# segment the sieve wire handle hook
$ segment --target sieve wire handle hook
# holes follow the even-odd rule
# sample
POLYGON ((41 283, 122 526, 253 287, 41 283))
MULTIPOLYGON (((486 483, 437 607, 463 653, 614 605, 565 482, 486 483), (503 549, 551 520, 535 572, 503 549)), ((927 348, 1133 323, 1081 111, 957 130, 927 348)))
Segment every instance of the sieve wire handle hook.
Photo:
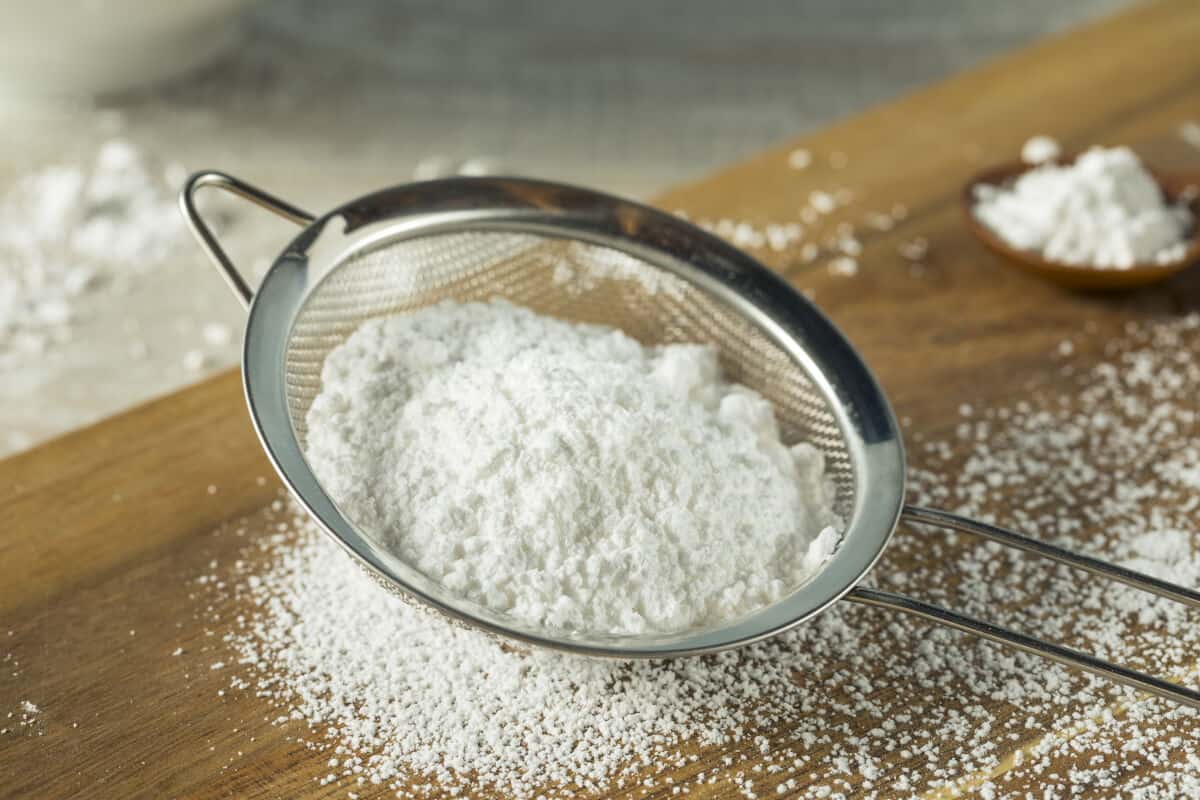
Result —
POLYGON ((179 199, 182 212, 193 234, 245 307, 249 307, 254 293, 226 253, 196 207, 195 196, 199 189, 206 187, 218 188, 238 196, 298 225, 307 225, 316 220, 314 216, 260 189, 224 173, 213 171, 201 171, 190 176, 181 191, 179 199))
MULTIPOLYGON (((856 587, 845 598, 866 605, 895 610, 1070 666, 1172 701, 1200 709, 1200 692, 1096 657, 933 604, 894 593, 856 587)), ((940 510, 906 505, 901 519, 927 526, 970 533, 1156 594, 1192 607, 1200 607, 1200 592, 1161 580, 1148 575, 1036 540, 1011 530, 940 510)))

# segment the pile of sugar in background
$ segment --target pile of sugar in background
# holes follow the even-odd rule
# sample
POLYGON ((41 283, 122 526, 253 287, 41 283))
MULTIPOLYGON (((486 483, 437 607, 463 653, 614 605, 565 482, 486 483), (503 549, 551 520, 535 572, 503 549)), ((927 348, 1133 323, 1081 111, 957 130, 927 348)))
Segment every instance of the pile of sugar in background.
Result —
POLYGON ((128 280, 134 273, 159 265, 182 238, 183 224, 173 197, 166 189, 166 182, 183 183, 183 168, 175 166, 166 169, 167 176, 159 175, 137 150, 122 140, 111 140, 100 147, 91 165, 62 164, 25 175, 0 201, 0 369, 10 368, 25 356, 40 356, 50 347, 70 340, 77 298, 103 284, 128 280))
MULTIPOLYGON (((522 654, 401 603, 386 594, 281 502, 266 564, 249 557, 229 573, 197 580, 209 593, 228 593, 240 617, 224 656, 236 691, 257 694, 279 708, 278 721, 325 755, 329 766, 321 780, 355 793, 382 783, 404 796, 424 796, 456 787, 483 796, 578 796, 619 786, 639 796, 725 787, 748 797, 908 796, 933 790, 973 792, 981 797, 1112 796, 1175 798, 1200 794, 1200 743, 1196 742, 1197 713, 969 637, 877 610, 840 603, 796 631, 733 653, 661 663, 616 664, 540 652, 522 654)), ((1030 533, 1187 585, 1200 585, 1198 390, 1200 386, 1200 315, 1135 326, 1086 363, 1067 341, 1053 353, 1079 390, 1061 395, 1035 393, 1009 407, 962 406, 960 423, 947 439, 910 436, 914 500, 1009 523, 1030 533)), ((1194 611, 967 536, 907 529, 900 531, 869 581, 880 588, 904 592, 1062 641, 1167 677, 1196 684, 1200 635, 1194 611)))
MULTIPOLYGON (((1084 152, 1070 165, 1043 163, 1005 186, 976 185, 973 214, 1010 246, 1041 253, 1047 260, 1072 266, 1124 270, 1143 263, 1169 264, 1182 258, 1186 250, 1186 236, 1195 222, 1186 206, 1168 204, 1152 175, 1147 172, 1134 152, 1126 147, 1092 148, 1084 152)), ((1029 147, 1025 157, 1040 161, 1051 157, 1046 146, 1029 147)))
POLYGON ((488 303, 441 303, 415 312, 369 320, 332 351, 323 364, 322 387, 308 413, 306 455, 323 487, 346 515, 407 563, 459 597, 541 629, 612 634, 668 633, 721 624, 776 601, 815 572, 836 546, 841 522, 832 509, 836 495, 819 450, 806 443, 784 446, 771 404, 752 389, 723 381, 715 347, 679 344, 648 348, 615 328, 565 322, 499 300, 488 303))
MULTIPOLYGON (((187 173, 180 164, 160 159, 106 127, 100 144, 57 163, 44 164, 18 174, 0 196, 0 419, 0 456, 21 449, 49 435, 71 429, 148 396, 170 390, 188 378, 236 358, 236 308, 213 275, 199 271, 204 258, 186 232, 175 197, 187 173), (212 283, 198 291, 192 280, 201 274, 212 283)), ((211 215, 222 232, 251 233, 236 224, 237 217, 221 209, 211 215)))
MULTIPOLYGON (((54 161, 25 164, 0 191, 0 420, 0 457, 23 449, 48 436, 78 427, 237 361, 242 312, 185 228, 176 199, 188 172, 175 158, 176 147, 147 148, 119 112, 97 112, 87 146, 59 153, 54 161), (95 383, 114 374, 122 375, 96 392, 95 383)), ((276 227, 244 224, 246 204, 201 196, 200 207, 253 285, 262 276, 280 242, 276 227)), ((414 180, 453 174, 482 175, 499 167, 495 158, 480 156, 463 159, 426 158, 414 168, 414 180)))

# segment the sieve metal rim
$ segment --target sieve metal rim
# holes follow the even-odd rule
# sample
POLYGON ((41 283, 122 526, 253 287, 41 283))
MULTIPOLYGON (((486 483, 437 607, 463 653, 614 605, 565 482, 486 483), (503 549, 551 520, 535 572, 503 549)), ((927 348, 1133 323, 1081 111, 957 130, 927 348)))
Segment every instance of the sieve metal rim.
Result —
POLYGON ((1014 531, 939 510, 905 505, 903 447, 886 397, 860 357, 829 321, 779 278, 745 254, 677 218, 630 201, 559 184, 512 178, 456 179, 394 187, 350 202, 318 219, 277 198, 220 172, 194 174, 181 191, 180 204, 190 228, 250 311, 243 351, 243 382, 257 434, 284 483, 320 526, 382 583, 491 635, 577 654, 626 658, 698 655, 750 644, 797 626, 841 598, 922 618, 1200 709, 1200 692, 1072 649, 907 596, 855 586, 878 559, 901 518, 925 527, 968 532, 1200 609, 1200 592, 1022 535, 1014 531), (334 507, 313 477, 298 446, 284 394, 284 336, 272 336, 292 321, 306 293, 308 256, 333 219, 346 218, 346 234, 371 222, 408 219, 407 235, 440 230, 428 216, 431 210, 443 212, 441 229, 488 219, 486 200, 507 210, 506 230, 557 231, 646 258, 654 264, 687 277, 693 267, 716 290, 748 303, 775 323, 800 320, 821 337, 817 355, 831 358, 840 371, 810 373, 843 427, 855 475, 854 509, 841 545, 825 569, 784 600, 718 631, 672 637, 652 646, 604 646, 548 637, 471 614, 394 574, 385 561, 334 507), (196 209, 193 195, 204 185, 225 189, 306 227, 270 268, 257 295, 252 293, 196 209), (279 370, 251 369, 258 351, 277 366, 279 370), (855 395, 828 394, 844 387, 835 377, 853 379, 855 395), (794 602, 798 596, 816 599, 812 606, 794 602), (276 293, 290 299, 290 307, 271 298, 276 293), (864 524, 860 511, 879 524, 864 524), (276 403, 265 415, 264 402, 276 403), (424 215, 425 227, 412 221, 424 215))

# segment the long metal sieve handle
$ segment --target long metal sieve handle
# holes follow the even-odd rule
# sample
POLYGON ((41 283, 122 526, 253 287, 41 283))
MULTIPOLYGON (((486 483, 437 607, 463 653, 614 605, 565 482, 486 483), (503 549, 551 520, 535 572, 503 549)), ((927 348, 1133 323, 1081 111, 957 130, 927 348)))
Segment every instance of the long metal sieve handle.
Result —
POLYGON ((299 225, 307 225, 314 221, 314 216, 266 192, 229 175, 214 171, 197 172, 189 177, 180 194, 180 207, 192 232, 244 305, 248 307, 253 296, 253 292, 223 249, 211 229, 201 216, 195 204, 195 194, 202 187, 215 187, 234 194, 299 225))
MULTIPOLYGON (((1122 684, 1195 708, 1200 708, 1200 692, 1098 658, 1093 656, 929 603, 893 593, 857 587, 844 598, 862 604, 900 611, 1098 675, 1122 684)), ((1200 607, 1200 593, 1147 575, 1035 540, 1010 530, 939 510, 906 505, 901 518, 912 522, 971 533, 1157 594, 1193 607, 1200 607)))
POLYGON ((948 529, 975 534, 1002 544, 1032 553, 1095 574, 1100 575, 1193 607, 1200 608, 1200 591, 1190 589, 1114 564, 1039 541, 1014 531, 941 510, 909 505, 905 505, 901 519, 942 529, 948 529))

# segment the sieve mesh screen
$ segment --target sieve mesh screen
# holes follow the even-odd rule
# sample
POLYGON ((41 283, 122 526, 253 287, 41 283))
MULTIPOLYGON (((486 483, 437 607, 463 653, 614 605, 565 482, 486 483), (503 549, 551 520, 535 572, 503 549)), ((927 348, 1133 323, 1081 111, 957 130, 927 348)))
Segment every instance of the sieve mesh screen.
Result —
POLYGON ((836 511, 847 520, 853 507, 854 468, 841 431, 824 396, 785 351, 735 308, 672 272, 624 252, 578 240, 498 231, 455 231, 384 243, 333 266, 307 297, 296 316, 287 344, 284 367, 287 402, 292 425, 303 448, 306 442, 306 415, 320 387, 321 370, 327 354, 369 318, 412 311, 445 300, 464 302, 503 298, 543 314, 571 321, 605 324, 618 328, 645 344, 700 342, 715 346, 728 379, 751 387, 773 403, 785 443, 807 441, 825 453, 827 471, 837 487, 836 511))

